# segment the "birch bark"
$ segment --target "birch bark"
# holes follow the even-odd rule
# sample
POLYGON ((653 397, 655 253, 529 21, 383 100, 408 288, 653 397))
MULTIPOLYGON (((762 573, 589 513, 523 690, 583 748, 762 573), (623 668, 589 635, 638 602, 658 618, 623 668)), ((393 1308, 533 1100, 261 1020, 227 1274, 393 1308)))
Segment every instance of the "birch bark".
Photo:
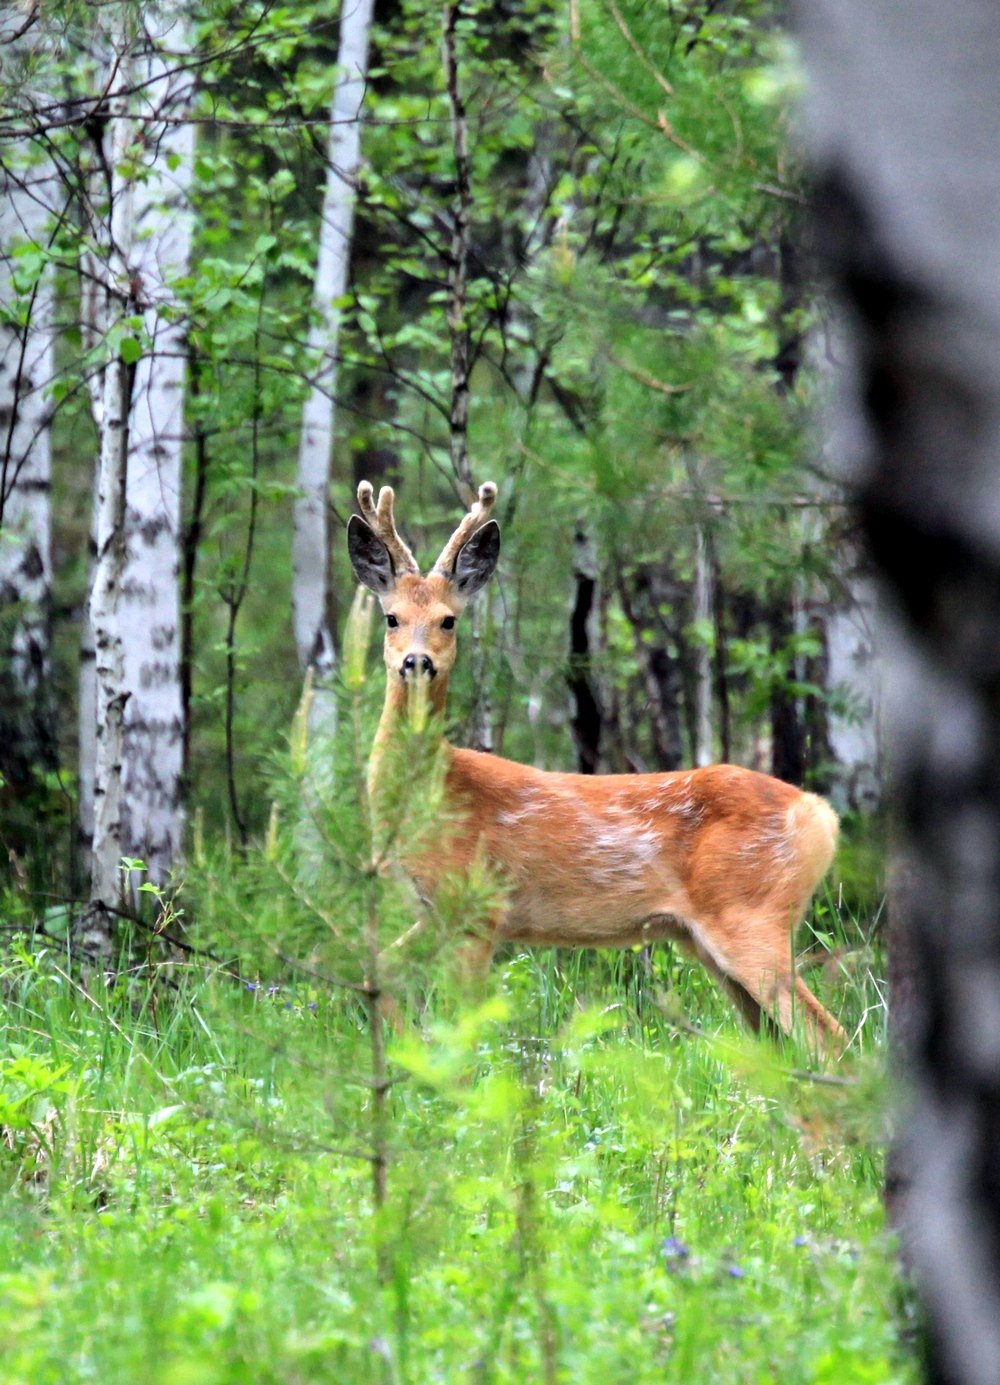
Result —
MULTIPOLYGON (((92 416, 98 440, 103 436, 104 366, 96 364, 102 359, 107 321, 106 275, 98 248, 105 239, 99 209, 111 192, 103 183, 107 177, 94 158, 96 150, 89 149, 90 166, 84 165, 84 176, 88 194, 83 208, 87 233, 82 244, 80 258, 81 307, 81 338, 90 367, 87 382, 92 416)), ((97 747, 97 705, 96 654, 90 608, 97 565, 97 536, 100 480, 95 476, 90 528, 88 536, 88 568, 86 594, 86 611, 80 634, 78 678, 78 848, 81 858, 89 862, 93 848, 95 813, 94 797, 97 747)))
POLYGON ((180 508, 184 419, 183 412, 187 330, 173 284, 188 271, 191 237, 190 185, 193 171, 194 125, 189 121, 194 79, 183 63, 189 47, 180 5, 164 4, 145 12, 146 32, 134 70, 142 94, 138 106, 146 148, 156 152, 132 194, 135 236, 129 261, 131 283, 141 300, 145 346, 135 368, 128 432, 128 469, 124 523, 123 581, 118 610, 128 700, 124 709, 122 838, 128 855, 145 861, 151 881, 164 883, 181 851, 184 825, 182 791, 184 738, 179 639, 180 508))
POLYGON ((127 431, 131 377, 120 347, 121 328, 133 309, 128 264, 133 228, 132 184, 121 171, 134 139, 122 91, 129 83, 132 71, 129 42, 124 23, 109 38, 117 70, 117 89, 109 91, 106 101, 104 162, 107 182, 103 243, 107 254, 103 270, 106 293, 104 327, 120 334, 103 369, 96 493, 96 562, 88 612, 94 643, 95 712, 94 825, 91 860, 91 909, 78 933, 78 941, 89 956, 102 957, 110 950, 112 910, 121 903, 122 888, 119 866, 123 851, 121 796, 124 709, 129 693, 125 682, 124 649, 117 611, 124 569, 124 518, 127 471, 127 431))
POLYGON ((370 35, 374 0, 345 0, 341 16, 338 58, 338 76, 331 105, 327 157, 327 171, 313 299, 313 319, 309 334, 310 358, 321 360, 304 405, 298 464, 298 496, 294 509, 293 562, 293 620, 301 671, 313 668, 313 698, 310 710, 310 726, 332 730, 334 707, 331 683, 337 662, 330 625, 328 502, 335 428, 341 300, 347 289, 355 205, 356 180, 360 161, 361 113, 366 86, 370 35))
POLYGON ((56 744, 48 684, 50 669, 51 539, 51 464, 50 409, 45 392, 53 373, 53 279, 38 257, 44 250, 57 192, 50 164, 33 161, 27 144, 10 152, 0 173, 0 613, 4 626, 4 665, 0 671, 0 727, 4 743, 0 759, 5 774, 16 781, 29 779, 35 769, 56 767, 56 744))
MULTIPOLYGON (((89 861, 93 847, 94 825, 94 794, 96 763, 97 719, 96 658, 93 627, 90 617, 90 604, 97 561, 97 522, 99 487, 95 484, 90 528, 88 536, 88 566, 86 606, 80 633, 79 658, 77 686, 78 697, 77 720, 78 791, 77 814, 77 850, 81 860, 89 861)), ((103 377, 100 396, 103 400, 103 377)))
MULTIPOLYGON (((104 952, 110 944, 109 911, 122 901, 121 857, 143 858, 154 882, 165 880, 182 843, 181 779, 183 746, 178 633, 179 519, 184 333, 171 285, 186 269, 191 235, 186 192, 191 173, 193 128, 186 120, 193 88, 185 66, 185 31, 179 12, 164 4, 144 11, 142 32, 131 31, 128 7, 113 6, 101 41, 110 58, 102 142, 95 168, 105 184, 92 227, 91 246, 85 265, 85 341, 102 343, 107 358, 91 396, 100 440, 95 515, 95 564, 90 601, 94 690, 90 691, 85 647, 81 671, 81 725, 93 695, 95 725, 91 904, 85 945, 104 952), (142 320, 141 339, 134 335, 135 320, 142 320)), ((81 764, 81 782, 86 788, 89 768, 81 764)), ((81 752, 86 753, 88 734, 81 731, 81 752)), ((81 824, 88 827, 86 803, 81 824)))

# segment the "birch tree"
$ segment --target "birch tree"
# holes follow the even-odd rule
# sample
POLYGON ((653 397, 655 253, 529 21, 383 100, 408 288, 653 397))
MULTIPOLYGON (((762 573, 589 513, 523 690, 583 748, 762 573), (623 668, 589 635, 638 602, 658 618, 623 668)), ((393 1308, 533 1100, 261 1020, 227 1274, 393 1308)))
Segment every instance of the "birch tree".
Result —
POLYGON ((844 409, 850 433, 862 428, 869 446, 854 478, 864 531, 892 613, 887 625, 886 702, 900 830, 910 879, 894 902, 911 954, 907 1063, 911 1097, 902 1120, 892 1190, 909 1259, 928 1311, 928 1380, 956 1385, 993 1385, 1000 1377, 1000 1191, 996 1171, 1000 1077, 1000 647, 1000 277, 996 271, 1000 217, 1000 104, 996 99, 1000 33, 994 0, 914 0, 908 5, 869 5, 850 0, 801 0, 801 25, 811 72, 811 129, 821 224, 828 262, 850 314, 853 331, 844 409))
POLYGON ((125 563, 124 522, 127 469, 127 425, 132 380, 125 340, 133 341, 125 325, 136 310, 128 266, 133 232, 132 181, 123 170, 134 138, 125 93, 132 77, 132 54, 125 12, 120 7, 107 37, 114 64, 115 84, 104 97, 101 161, 105 176, 103 209, 93 209, 94 266, 103 288, 103 322, 107 335, 107 358, 102 371, 98 422, 99 446, 96 480, 96 561, 89 603, 89 617, 94 647, 95 712, 94 813, 91 865, 91 908, 77 934, 80 945, 89 955, 102 956, 110 949, 112 912, 121 901, 120 861, 123 854, 121 797, 124 744, 124 708, 129 694, 125 679, 125 656, 118 612, 125 563))
POLYGON ((103 292, 84 296, 92 311, 86 334, 103 340, 105 363, 93 399, 100 440, 96 495, 96 561, 90 603, 96 689, 91 933, 83 941, 99 951, 108 943, 107 912, 121 899, 121 857, 142 857, 154 881, 164 880, 182 844, 181 777, 183 742, 179 666, 178 550, 183 376, 183 323, 173 296, 173 281, 186 271, 191 226, 186 203, 194 131, 186 119, 192 83, 185 70, 184 28, 178 14, 165 5, 145 12, 145 30, 135 32, 128 7, 114 7, 105 37, 113 81, 106 92, 99 166, 106 183, 85 272, 101 281, 103 292))
POLYGON ((332 678, 337 661, 329 620, 330 595, 328 502, 335 431, 341 301, 347 290, 358 170, 360 165, 361 112, 366 89, 370 35, 374 0, 344 0, 341 16, 336 82, 329 118, 327 168, 313 296, 313 315, 309 335, 310 359, 319 359, 303 408, 297 480, 299 494, 294 507, 293 567, 293 617, 296 643, 301 671, 313 670, 312 726, 331 727, 333 712, 332 678))
MULTIPOLYGON (((53 287, 46 251, 56 209, 57 187, 50 162, 26 140, 6 148, 0 170, 0 611, 4 656, 0 671, 0 768, 17 782, 30 778, 34 766, 55 767, 55 736, 49 690, 51 580, 51 409, 46 393, 54 368, 53 287)), ((9 38, 8 63, 26 41, 8 36, 9 19, 0 20, 0 42, 9 38)))
POLYGON ((182 781, 184 733, 181 691, 179 630, 180 514, 186 324, 174 285, 188 270, 192 223, 188 196, 193 167, 194 127, 189 118, 194 81, 186 63, 189 42, 180 4, 149 8, 135 71, 140 93, 137 104, 145 148, 154 155, 135 186, 133 208, 135 235, 130 261, 131 279, 141 297, 143 351, 135 366, 129 419, 123 581, 119 610, 128 701, 124 709, 123 836, 127 854, 145 861, 151 880, 163 883, 181 850, 183 831, 182 781))

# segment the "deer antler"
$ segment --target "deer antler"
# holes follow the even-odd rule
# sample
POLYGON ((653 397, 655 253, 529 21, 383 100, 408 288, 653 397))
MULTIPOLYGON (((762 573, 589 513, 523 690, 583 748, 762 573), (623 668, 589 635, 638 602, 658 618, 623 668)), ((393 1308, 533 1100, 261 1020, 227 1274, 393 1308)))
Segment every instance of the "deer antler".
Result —
POLYGON ((446 573, 450 573, 454 567, 460 549, 476 531, 484 525, 489 518, 497 497, 497 486, 491 482, 485 482, 479 488, 478 499, 456 529, 435 563, 433 570, 446 573))
POLYGON ((376 505, 373 499, 373 487, 369 481, 365 480, 358 484, 357 497, 362 516, 389 552, 397 576, 409 573, 419 575, 419 567, 412 553, 397 532, 394 519, 394 490, 388 486, 381 487, 376 505))

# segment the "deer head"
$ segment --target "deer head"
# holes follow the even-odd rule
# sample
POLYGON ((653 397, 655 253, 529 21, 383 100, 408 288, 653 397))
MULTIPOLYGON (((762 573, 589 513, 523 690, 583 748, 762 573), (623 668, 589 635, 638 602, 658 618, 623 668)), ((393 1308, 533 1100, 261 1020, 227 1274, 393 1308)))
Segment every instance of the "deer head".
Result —
POLYGON ((390 487, 382 487, 376 505, 371 484, 365 480, 358 485, 358 503, 363 517, 353 514, 348 525, 348 550, 356 579, 376 594, 386 621, 384 656, 389 682, 402 689, 416 680, 427 680, 433 690, 432 702, 440 708, 456 655, 455 625, 468 600, 484 587, 497 565, 500 543, 499 525, 489 517, 498 493, 493 482, 481 485, 478 500, 460 523, 426 577, 421 575, 415 558, 396 530, 393 511, 394 493, 390 487))

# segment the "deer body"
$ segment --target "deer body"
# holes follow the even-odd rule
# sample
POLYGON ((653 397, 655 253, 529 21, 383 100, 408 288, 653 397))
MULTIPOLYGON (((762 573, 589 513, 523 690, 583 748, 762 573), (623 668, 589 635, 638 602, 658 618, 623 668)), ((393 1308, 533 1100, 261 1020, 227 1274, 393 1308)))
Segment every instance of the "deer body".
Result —
MULTIPOLYGON (((539 945, 624 947, 668 938, 677 942, 709 969, 755 1030, 771 1015, 787 1033, 796 1012, 825 1047, 841 1047, 844 1032, 793 971, 792 936, 835 853, 838 817, 824 800, 766 775, 724 764, 689 771, 631 775, 586 775, 545 771, 487 754, 446 746, 445 790, 451 821, 436 850, 402 858, 422 893, 432 898, 442 876, 467 869, 479 853, 502 873, 510 889, 486 936, 468 940, 466 969, 485 969, 497 943, 505 939, 539 945)), ((424 680, 432 712, 442 715, 455 651, 454 626, 467 599, 489 580, 499 551, 499 530, 488 517, 496 488, 482 487, 479 499, 427 577, 421 577, 392 520, 392 491, 383 487, 377 508, 364 482, 358 496, 366 520, 352 518, 349 538, 356 575, 378 594, 386 619, 387 692, 370 771, 376 801, 381 753, 391 742, 415 680, 424 680)))

